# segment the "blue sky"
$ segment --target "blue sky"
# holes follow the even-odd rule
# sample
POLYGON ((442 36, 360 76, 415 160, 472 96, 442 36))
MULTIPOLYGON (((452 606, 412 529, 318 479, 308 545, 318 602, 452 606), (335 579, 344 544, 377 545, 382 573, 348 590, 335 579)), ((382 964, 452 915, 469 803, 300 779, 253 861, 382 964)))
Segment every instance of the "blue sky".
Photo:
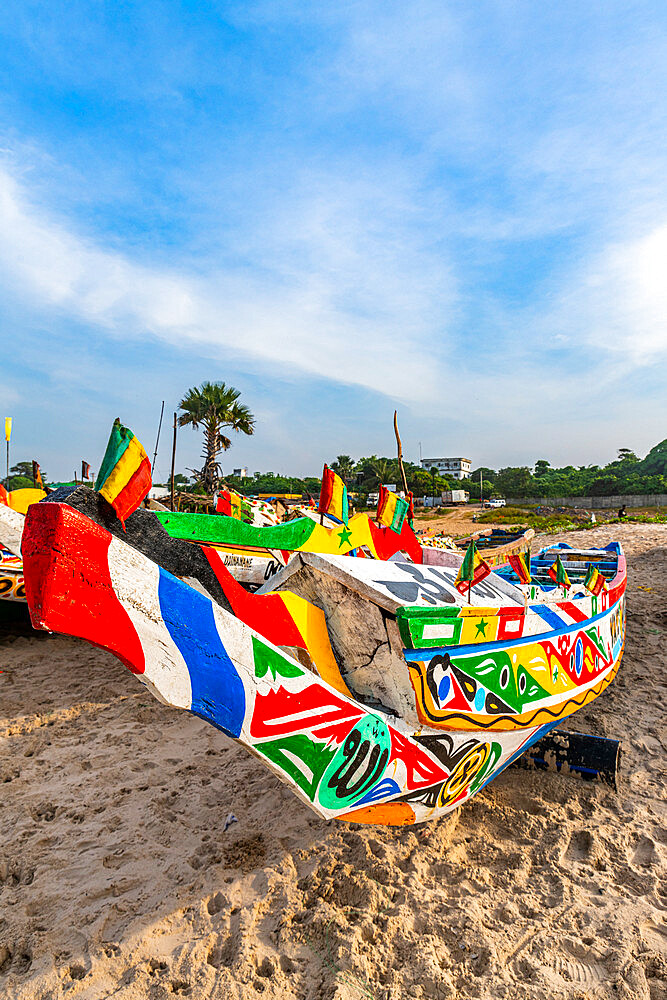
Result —
MULTIPOLYGON (((236 441, 222 465, 313 475, 338 454, 393 453, 392 414, 398 406, 406 456, 467 455, 475 465, 606 463, 622 445, 642 454, 667 435, 667 8, 661 2, 429 2, 152 2, 6 2, 0 9, 0 399, 14 421, 13 458, 37 458, 52 478, 70 477, 83 456, 96 468, 115 415, 132 428, 152 452, 162 398, 170 414, 189 386, 220 378, 236 386, 258 418, 255 437, 236 441)), ((201 437, 187 428, 179 436, 179 468, 197 464, 201 437)), ((164 434, 155 478, 166 476, 170 447, 164 434)))

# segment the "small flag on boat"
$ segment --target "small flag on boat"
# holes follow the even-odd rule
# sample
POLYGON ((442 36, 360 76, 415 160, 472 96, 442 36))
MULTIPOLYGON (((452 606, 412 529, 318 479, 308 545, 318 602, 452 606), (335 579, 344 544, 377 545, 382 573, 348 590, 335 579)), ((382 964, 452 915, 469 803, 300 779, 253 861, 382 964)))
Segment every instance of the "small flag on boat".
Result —
POLYGON ((377 509, 377 518, 378 522, 388 527, 397 533, 401 532, 406 517, 409 513, 410 505, 408 501, 400 497, 395 493, 389 490, 385 486, 380 485, 378 508, 377 509))
POLYGON ((32 464, 32 475, 33 481, 35 488, 43 489, 43 481, 42 477, 39 463, 33 459, 32 464))
POLYGON ((471 540, 458 573, 455 582, 456 589, 463 595, 487 576, 491 573, 491 569, 487 563, 482 559, 477 550, 475 542, 471 540))
POLYGON ((607 589, 606 579, 593 564, 589 564, 588 570, 584 582, 585 587, 596 597, 603 591, 607 589))
POLYGON ((81 469, 81 477, 82 481, 90 479, 90 464, 82 460, 81 469))
POLYGON ((561 586, 568 589, 571 585, 569 578, 561 560, 560 555, 558 555, 555 561, 548 570, 548 574, 557 586, 561 586))
POLYGON ((347 487, 341 478, 325 464, 323 472, 321 489, 318 508, 318 513, 327 515, 347 525, 349 517, 347 487))
POLYGON ((508 562, 518 577, 521 584, 529 584, 531 580, 530 551, 526 551, 513 554, 508 556, 508 562))
POLYGON ((138 507, 151 488, 151 468, 149 459, 142 445, 130 430, 121 424, 118 417, 114 422, 107 447, 94 488, 113 506, 123 526, 128 516, 138 507))
POLYGON ((12 417, 5 417, 5 441, 10 442, 12 426, 12 417))
POLYGON ((221 490, 218 494, 216 506, 216 512, 225 516, 232 517, 249 523, 253 523, 253 516, 251 506, 247 498, 233 490, 221 490))

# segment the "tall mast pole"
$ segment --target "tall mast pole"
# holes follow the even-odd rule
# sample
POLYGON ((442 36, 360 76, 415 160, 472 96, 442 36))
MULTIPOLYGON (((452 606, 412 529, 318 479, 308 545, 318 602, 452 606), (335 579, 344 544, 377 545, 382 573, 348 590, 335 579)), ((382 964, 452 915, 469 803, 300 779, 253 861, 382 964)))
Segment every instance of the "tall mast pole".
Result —
POLYGON ((155 446, 153 463, 152 468, 152 472, 153 478, 155 475, 155 465, 158 448, 160 434, 164 411, 165 401, 162 401, 161 411, 155 446))
POLYGON ((175 463, 176 452, 177 432, 177 413, 174 413, 173 428, 173 444, 172 449, 171 472, 170 480, 171 496, 171 510, 174 511, 174 492, 175 488, 174 485, 175 463))

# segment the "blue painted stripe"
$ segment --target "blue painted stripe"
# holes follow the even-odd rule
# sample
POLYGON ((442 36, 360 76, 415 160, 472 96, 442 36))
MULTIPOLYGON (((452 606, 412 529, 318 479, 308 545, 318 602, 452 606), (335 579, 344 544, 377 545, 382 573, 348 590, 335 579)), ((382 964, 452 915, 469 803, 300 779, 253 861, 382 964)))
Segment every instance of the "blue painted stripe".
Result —
MULTIPOLYGON (((403 649, 404 658, 409 661, 422 661, 436 655, 462 656, 471 654, 480 655, 502 649, 506 649, 530 643, 535 643, 546 639, 553 640, 560 635, 586 628, 614 612, 620 603, 621 598, 615 604, 605 611, 583 621, 550 632, 531 635, 519 638, 493 642, 455 646, 431 647, 416 649, 403 649)), ((536 610, 534 606, 530 606, 529 610, 536 610)))
POLYGON ((519 749, 515 751, 501 767, 490 774, 478 789, 476 794, 507 768, 516 760, 525 753, 528 749, 548 732, 559 724, 561 720, 556 719, 540 726, 536 731, 519 749))
POLYGON ((190 711, 215 725, 234 738, 240 735, 245 715, 245 692, 241 678, 224 648, 217 629, 211 601, 161 568, 158 591, 160 606, 166 627, 184 659, 190 676, 192 692, 192 702, 190 711))
POLYGON ((569 626, 570 623, 567 622, 555 612, 546 606, 537 605, 535 606, 531 606, 530 609, 554 628, 558 629, 569 626))

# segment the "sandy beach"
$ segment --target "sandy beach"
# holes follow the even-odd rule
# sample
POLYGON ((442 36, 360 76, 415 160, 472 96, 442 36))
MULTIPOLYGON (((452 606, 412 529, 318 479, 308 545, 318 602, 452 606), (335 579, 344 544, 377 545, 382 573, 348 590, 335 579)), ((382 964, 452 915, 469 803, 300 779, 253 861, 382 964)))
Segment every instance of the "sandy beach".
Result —
POLYGON ((468 805, 443 820, 411 828, 363 827, 319 820, 258 762, 221 733, 188 714, 160 706, 115 658, 78 641, 47 635, 5 636, 0 642, 0 997, 16 1000, 168 1000, 172 998, 299 998, 303 1000, 494 998, 656 1000, 667 997, 667 818, 665 785, 667 673, 667 526, 623 524, 551 537, 579 546, 621 540, 629 558, 626 648, 619 676, 604 695, 565 723, 564 727, 623 740, 622 780, 619 792, 566 777, 512 769, 495 780, 468 805))

